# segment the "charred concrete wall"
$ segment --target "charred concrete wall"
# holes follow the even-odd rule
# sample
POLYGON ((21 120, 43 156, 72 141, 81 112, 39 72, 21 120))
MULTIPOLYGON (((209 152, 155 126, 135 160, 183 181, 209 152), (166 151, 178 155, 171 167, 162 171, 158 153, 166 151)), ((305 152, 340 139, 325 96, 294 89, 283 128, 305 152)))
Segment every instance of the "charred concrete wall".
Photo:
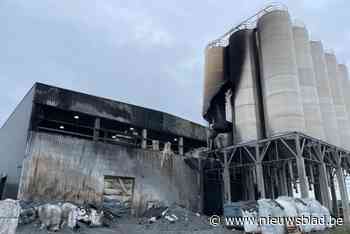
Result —
POLYGON ((35 103, 47 105, 59 108, 64 110, 83 113, 98 117, 105 118, 133 125, 137 127, 153 130, 185 137, 201 141, 206 141, 207 132, 205 127, 190 121, 162 112, 124 103, 111 100, 86 94, 37 83, 35 89, 36 91, 34 101, 35 103))
POLYGON ((85 201, 99 204, 102 199, 104 180, 104 176, 110 176, 133 177, 135 182, 132 208, 136 216, 144 211, 149 201, 161 201, 166 204, 177 203, 197 211, 199 203, 199 187, 197 183, 197 175, 184 161, 182 157, 176 155, 162 163, 162 153, 123 146, 107 144, 70 137, 45 133, 31 132, 25 160, 24 159, 19 197, 26 200, 66 200, 80 203, 85 201))
POLYGON ((0 173, 5 173, 7 176, 7 181, 4 190, 3 198, 16 198, 17 194, 19 181, 20 179, 22 162, 24 157, 27 138, 30 121, 32 110, 34 89, 31 89, 26 95, 18 106, 1 128, 0 131, 0 173))

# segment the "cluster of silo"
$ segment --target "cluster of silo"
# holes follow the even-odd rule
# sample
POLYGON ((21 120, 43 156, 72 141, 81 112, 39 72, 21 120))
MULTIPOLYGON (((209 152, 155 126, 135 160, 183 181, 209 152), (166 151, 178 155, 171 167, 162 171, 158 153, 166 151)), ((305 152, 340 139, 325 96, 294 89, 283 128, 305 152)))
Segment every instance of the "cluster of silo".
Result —
POLYGON ((287 10, 274 10, 264 14, 258 18, 256 24, 249 29, 239 29, 230 35, 227 45, 218 44, 209 46, 206 50, 206 63, 204 103, 203 116, 214 126, 226 126, 217 129, 228 132, 230 128, 234 136, 234 144, 278 135, 289 132, 300 132, 315 138, 323 140, 335 145, 350 149, 350 83, 346 66, 337 64, 335 55, 324 51, 322 43, 318 41, 310 41, 307 29, 300 25, 294 25, 287 10), (227 90, 232 90, 232 108, 227 108, 223 105, 218 104, 227 90), (227 120, 223 117, 226 111, 232 111, 232 127, 228 127, 227 120))

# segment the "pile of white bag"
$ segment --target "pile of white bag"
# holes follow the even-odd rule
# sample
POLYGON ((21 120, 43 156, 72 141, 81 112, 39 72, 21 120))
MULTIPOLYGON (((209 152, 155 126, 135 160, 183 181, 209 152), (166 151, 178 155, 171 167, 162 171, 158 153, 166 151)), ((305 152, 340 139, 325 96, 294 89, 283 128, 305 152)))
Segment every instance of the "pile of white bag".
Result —
POLYGON ((13 200, 9 199, 4 200, 0 201, 0 234, 15 234, 17 229, 19 214, 20 216, 20 211, 21 209, 18 201, 13 200))
POLYGON ((274 200, 268 199, 261 199, 257 201, 258 205, 258 211, 252 211, 242 210, 243 220, 258 220, 254 223, 250 222, 244 222, 244 232, 255 233, 261 232, 263 234, 282 234, 286 233, 287 228, 295 228, 304 233, 314 231, 322 231, 330 227, 330 213, 328 209, 320 204, 317 200, 309 198, 310 199, 296 199, 291 197, 281 196, 274 200), (283 223, 272 223, 267 222, 269 218, 275 218, 275 220, 283 220, 283 223), (316 219, 320 221, 315 223, 311 222, 312 218, 316 219), (310 222, 305 221, 307 218, 310 222), (299 223, 295 221, 299 219, 299 223), (305 222, 302 222, 302 217, 305 222))

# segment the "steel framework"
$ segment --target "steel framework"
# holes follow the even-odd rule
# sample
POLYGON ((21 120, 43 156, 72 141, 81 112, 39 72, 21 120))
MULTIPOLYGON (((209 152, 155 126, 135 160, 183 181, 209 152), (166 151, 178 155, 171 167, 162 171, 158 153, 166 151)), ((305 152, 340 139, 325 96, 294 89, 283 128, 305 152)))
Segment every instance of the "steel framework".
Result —
POLYGON ((337 179, 341 196, 343 213, 346 222, 350 222, 349 217, 349 201, 344 176, 350 174, 350 151, 344 149, 330 144, 326 142, 309 136, 299 132, 288 132, 270 138, 243 143, 206 152, 207 162, 213 160, 219 161, 221 166, 218 170, 222 173, 224 188, 224 202, 231 202, 231 181, 237 173, 241 173, 243 196, 245 200, 264 198, 275 198, 281 195, 286 195, 293 196, 293 190, 299 192, 304 199, 310 197, 310 191, 314 191, 316 199, 331 210, 334 215, 339 215, 339 208, 337 203, 336 190, 334 180, 337 179))

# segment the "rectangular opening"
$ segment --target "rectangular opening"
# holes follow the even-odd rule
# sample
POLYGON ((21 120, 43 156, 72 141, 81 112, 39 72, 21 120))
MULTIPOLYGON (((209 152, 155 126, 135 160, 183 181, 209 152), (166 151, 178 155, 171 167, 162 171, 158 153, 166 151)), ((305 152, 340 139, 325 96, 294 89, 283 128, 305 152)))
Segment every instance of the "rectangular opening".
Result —
POLYGON ((131 177, 108 176, 104 176, 104 189, 103 196, 104 202, 110 203, 112 207, 113 206, 122 206, 122 207, 127 209, 127 212, 130 212, 132 205, 133 198, 134 192, 134 183, 135 179, 131 177))

